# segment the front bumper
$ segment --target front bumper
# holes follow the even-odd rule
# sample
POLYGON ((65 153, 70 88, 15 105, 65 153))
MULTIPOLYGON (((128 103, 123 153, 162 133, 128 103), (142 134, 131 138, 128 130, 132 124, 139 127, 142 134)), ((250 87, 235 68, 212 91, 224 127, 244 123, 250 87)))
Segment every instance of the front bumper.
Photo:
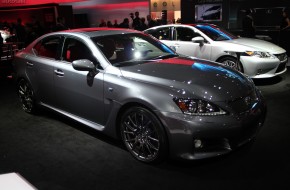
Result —
POLYGON ((242 64, 244 71, 245 74, 252 78, 270 78, 285 73, 287 70, 287 65, 286 65, 288 61, 286 56, 286 59, 280 60, 277 58, 272 58, 274 59, 268 58, 262 58, 247 56, 240 56, 240 61, 242 64))
POLYGON ((255 138, 263 124, 266 116, 266 105, 263 99, 260 100, 255 107, 245 112, 238 114, 234 114, 215 116, 191 116, 182 114, 165 112, 166 113, 158 113, 167 131, 171 157, 187 159, 192 160, 213 157, 228 153, 255 138))

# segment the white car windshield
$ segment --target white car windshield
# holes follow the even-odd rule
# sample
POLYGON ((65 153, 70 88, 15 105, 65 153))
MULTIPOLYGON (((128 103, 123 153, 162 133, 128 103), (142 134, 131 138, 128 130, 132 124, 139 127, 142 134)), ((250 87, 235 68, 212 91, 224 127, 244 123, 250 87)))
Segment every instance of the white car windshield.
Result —
POLYGON ((196 25, 195 27, 205 34, 210 38, 215 41, 223 41, 228 40, 237 39, 238 37, 232 34, 221 28, 209 25, 196 25))

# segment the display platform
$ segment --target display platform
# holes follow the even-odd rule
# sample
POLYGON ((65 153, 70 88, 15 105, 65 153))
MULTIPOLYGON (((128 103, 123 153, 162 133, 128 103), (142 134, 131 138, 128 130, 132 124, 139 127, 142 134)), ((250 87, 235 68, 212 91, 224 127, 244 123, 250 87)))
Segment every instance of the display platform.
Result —
POLYGON ((4 174, 0 175, 0 189, 3 190, 36 190, 36 188, 31 185, 28 181, 23 178, 20 174, 16 173, 7 173, 9 174, 4 174))

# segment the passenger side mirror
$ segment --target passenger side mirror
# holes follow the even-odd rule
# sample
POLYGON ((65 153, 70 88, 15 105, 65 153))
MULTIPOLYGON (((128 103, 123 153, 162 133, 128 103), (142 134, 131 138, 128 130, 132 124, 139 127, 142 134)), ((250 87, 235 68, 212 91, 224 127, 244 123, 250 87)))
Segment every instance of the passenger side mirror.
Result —
POLYGON ((93 62, 87 59, 79 59, 81 60, 76 60, 72 62, 72 65, 75 70, 82 71, 92 71, 96 68, 93 62))
POLYGON ((176 52, 176 47, 174 46, 170 46, 171 49, 175 52, 176 52))
POLYGON ((204 42, 204 38, 200 36, 198 36, 193 38, 192 37, 192 42, 197 43, 201 44, 199 45, 202 46, 203 46, 204 42))

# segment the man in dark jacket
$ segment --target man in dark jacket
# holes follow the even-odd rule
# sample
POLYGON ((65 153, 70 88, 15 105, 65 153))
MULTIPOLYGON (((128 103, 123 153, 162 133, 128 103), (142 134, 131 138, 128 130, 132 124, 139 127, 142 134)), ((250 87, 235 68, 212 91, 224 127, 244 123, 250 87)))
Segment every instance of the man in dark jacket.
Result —
POLYGON ((252 9, 251 11, 250 9, 246 11, 246 15, 244 19, 243 20, 242 24, 243 28, 243 36, 245 37, 254 38, 255 36, 255 32, 254 21, 252 15, 252 9))

